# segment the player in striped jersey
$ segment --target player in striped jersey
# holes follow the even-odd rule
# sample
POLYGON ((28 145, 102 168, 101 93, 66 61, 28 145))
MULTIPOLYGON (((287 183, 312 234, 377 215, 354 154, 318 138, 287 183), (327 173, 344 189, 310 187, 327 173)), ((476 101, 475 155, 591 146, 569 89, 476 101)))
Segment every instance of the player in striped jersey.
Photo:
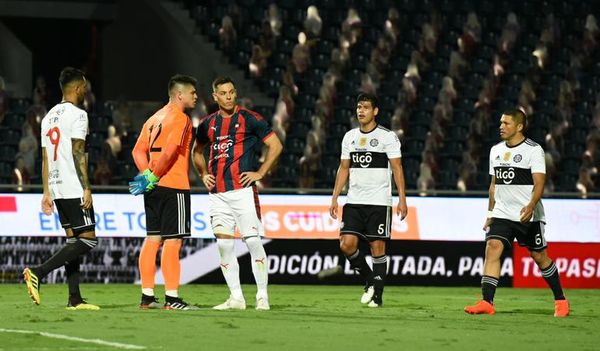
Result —
POLYGON ((371 307, 381 307, 387 269, 386 242, 390 239, 392 216, 392 175, 399 194, 399 201, 395 211, 403 221, 408 212, 405 193, 405 184, 401 159, 401 144, 395 133, 379 125, 375 119, 379 111, 376 96, 364 93, 358 96, 356 113, 360 126, 347 132, 343 138, 341 159, 337 174, 330 207, 331 218, 337 219, 338 204, 337 199, 345 185, 349 181, 347 200, 344 206, 340 231, 340 249, 352 266, 366 282, 365 289, 361 302, 371 307), (373 258, 373 270, 368 266, 363 253, 358 250, 359 239, 368 240, 373 258))
POLYGON ((161 267, 165 282, 165 300, 164 309, 173 310, 192 310, 198 308, 187 303, 179 297, 178 290, 180 279, 180 251, 183 239, 191 235, 191 222, 189 171, 189 162, 192 137, 192 126, 190 118, 185 114, 184 110, 195 106, 197 99, 195 78, 183 75, 175 75, 170 80, 168 85, 169 103, 159 110, 145 122, 132 153, 136 165, 141 174, 130 183, 130 192, 135 195, 144 194, 147 236, 142 247, 139 258, 139 264, 142 292, 140 309, 159 308, 154 292, 155 282, 156 256, 162 244, 161 267))
POLYGON ((484 268, 481 284, 483 298, 474 305, 465 307, 465 312, 472 314, 495 314, 493 301, 501 270, 500 258, 505 247, 510 248, 514 240, 529 250, 531 256, 540 269, 544 278, 553 292, 555 301, 555 317, 565 317, 569 315, 569 304, 565 297, 561 287, 558 269, 546 252, 547 244, 544 235, 545 216, 541 198, 543 194, 546 170, 544 152, 542 147, 524 135, 527 125, 527 116, 520 110, 515 109, 504 112, 500 120, 500 136, 503 141, 491 147, 489 172, 492 177, 489 189, 488 215, 484 224, 486 235, 486 246, 484 268))
POLYGON ((23 274, 30 296, 38 306, 41 302, 39 289, 42 278, 55 269, 65 266, 69 290, 68 309, 83 310, 98 310, 98 306, 86 303, 81 296, 79 286, 80 259, 97 245, 95 233, 95 220, 90 183, 87 171, 87 157, 85 147, 85 140, 88 133, 88 117, 86 112, 78 107, 82 102, 87 89, 87 81, 82 71, 69 67, 62 69, 59 79, 60 86, 63 94, 62 102, 52 108, 42 120, 41 131, 43 195, 42 200, 42 212, 47 215, 52 215, 56 204, 61 224, 65 230, 67 238, 67 244, 44 263, 37 267, 25 268, 23 274))
POLYGON ((261 180, 267 173, 281 153, 282 147, 281 143, 266 121, 257 113, 241 107, 236 104, 237 93, 233 81, 227 77, 219 77, 213 83, 213 97, 219 106, 219 110, 203 119, 198 127, 193 159, 204 184, 209 190, 210 215, 212 228, 217 240, 221 262, 221 269, 231 293, 229 298, 223 303, 213 308, 219 310, 247 308, 240 284, 238 262, 234 250, 234 234, 237 227, 250 253, 252 261, 252 269, 257 285, 256 310, 270 310, 267 289, 268 279, 266 255, 261 239, 264 233, 257 190, 255 182, 261 180), (263 143, 267 146, 268 152, 262 165, 258 165, 259 153, 263 143), (205 145, 209 146, 207 166, 203 152, 205 145))

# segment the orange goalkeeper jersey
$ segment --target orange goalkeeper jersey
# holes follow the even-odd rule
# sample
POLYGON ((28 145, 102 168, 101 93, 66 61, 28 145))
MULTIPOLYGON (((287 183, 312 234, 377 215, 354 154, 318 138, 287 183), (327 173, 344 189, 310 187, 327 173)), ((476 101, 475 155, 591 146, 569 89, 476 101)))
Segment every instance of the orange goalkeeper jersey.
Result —
POLYGON ((173 144, 178 146, 177 156, 168 169, 160 178, 158 185, 163 187, 190 190, 189 177, 190 150, 192 137, 192 125, 191 121, 187 115, 172 104, 168 104, 158 111, 145 122, 140 135, 136 143, 135 148, 144 151, 148 158, 149 169, 154 170, 158 162, 167 146, 173 144))

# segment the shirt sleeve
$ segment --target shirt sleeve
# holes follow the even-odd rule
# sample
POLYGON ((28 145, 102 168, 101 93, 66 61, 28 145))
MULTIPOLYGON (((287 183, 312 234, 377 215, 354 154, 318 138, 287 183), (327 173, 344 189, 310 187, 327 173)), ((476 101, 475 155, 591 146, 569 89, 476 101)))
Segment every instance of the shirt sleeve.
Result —
POLYGON ((545 156, 544 151, 541 146, 537 145, 534 149, 532 153, 530 161, 531 173, 541 173, 545 174, 546 172, 545 156))
POLYGON ((149 147, 149 135, 148 120, 143 126, 140 134, 132 151, 132 156, 135 163, 139 171, 142 172, 148 168, 148 154, 147 154, 149 147))
POLYGON ((345 160, 350 159, 350 154, 351 150, 350 148, 351 132, 349 132, 344 135, 342 142, 341 151, 341 156, 340 158, 345 160))
POLYGON ((163 128, 163 132, 169 133, 167 136, 165 145, 173 144, 179 146, 183 146, 185 140, 186 140, 185 136, 189 128, 191 128, 191 123, 189 119, 185 114, 179 114, 175 116, 170 124, 167 128, 163 128))
POLYGON ((149 139, 150 135, 149 134, 148 121, 146 121, 143 126, 139 135, 136 141, 136 142, 135 146, 139 148, 144 150, 145 153, 148 150, 149 146, 149 139))
POLYGON ((48 133, 48 127, 47 120, 45 117, 42 121, 41 126, 41 133, 40 137, 41 139, 41 143, 40 143, 42 148, 47 147, 48 147, 48 138, 46 134, 48 133))
POLYGON ((393 159, 401 157, 401 144, 397 135, 393 132, 389 132, 386 136, 384 143, 384 151, 387 155, 388 159, 393 159))
POLYGON ((88 133, 88 117, 86 111, 77 111, 74 122, 72 126, 72 131, 71 135, 72 139, 80 139, 85 140, 88 133))
POLYGON ((205 144, 209 142, 208 133, 207 134, 208 129, 209 117, 202 119, 197 128, 195 137, 197 142, 201 144, 205 144))
POLYGON ((264 141, 265 138, 270 135, 273 131, 271 127, 268 123, 261 115, 257 114, 252 114, 252 118, 250 118, 250 128, 252 131, 259 139, 264 141))

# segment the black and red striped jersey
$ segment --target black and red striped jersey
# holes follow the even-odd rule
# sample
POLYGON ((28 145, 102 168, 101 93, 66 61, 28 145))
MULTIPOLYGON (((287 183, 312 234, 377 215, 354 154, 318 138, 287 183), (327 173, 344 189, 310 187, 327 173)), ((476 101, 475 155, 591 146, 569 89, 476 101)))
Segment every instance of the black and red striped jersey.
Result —
POLYGON ((196 133, 196 142, 209 146, 208 159, 208 171, 216 178, 216 185, 211 189, 211 193, 219 193, 243 188, 240 179, 240 174, 247 171, 257 171, 259 167, 259 159, 263 141, 273 134, 273 130, 260 114, 236 105, 235 112, 229 117, 223 117, 218 111, 203 118, 198 127, 196 133))

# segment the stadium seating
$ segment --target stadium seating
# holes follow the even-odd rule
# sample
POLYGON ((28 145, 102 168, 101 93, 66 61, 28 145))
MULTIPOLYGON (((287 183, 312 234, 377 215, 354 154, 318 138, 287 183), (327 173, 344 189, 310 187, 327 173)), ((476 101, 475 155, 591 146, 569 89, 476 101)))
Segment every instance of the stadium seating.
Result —
MULTIPOLYGON (((589 4, 575 1, 551 2, 539 0, 517 5, 508 1, 426 1, 403 0, 399 2, 351 2, 340 5, 330 1, 289 1, 278 3, 284 32, 278 39, 267 66, 284 68, 290 57, 298 31, 302 31, 308 5, 316 5, 323 23, 321 34, 311 52, 310 75, 294 75, 300 92, 294 97, 296 108, 284 150, 291 155, 284 163, 283 172, 301 176, 300 165, 289 164, 291 159, 298 158, 304 143, 301 139, 306 130, 307 116, 318 114, 319 94, 314 82, 323 80, 323 76, 331 67, 331 53, 337 47, 343 30, 341 25, 349 7, 357 8, 360 18, 360 33, 350 49, 350 57, 342 72, 342 79, 336 81, 333 117, 318 127, 326 129, 327 138, 321 141, 324 149, 319 165, 316 186, 330 187, 333 181, 320 178, 334 173, 330 171, 336 168, 335 153, 342 134, 351 127, 355 97, 361 88, 361 75, 373 73, 368 70, 369 59, 383 31, 390 8, 396 6, 399 14, 398 25, 402 30, 392 50, 392 58, 383 70, 385 79, 375 84, 381 102, 380 123, 389 127, 394 109, 405 105, 409 115, 406 127, 401 134, 408 188, 415 188, 427 139, 435 137, 435 161, 442 170, 434 175, 436 187, 442 189, 457 189, 460 165, 474 158, 478 173, 470 175, 467 190, 483 190, 487 188, 487 150, 498 141, 498 117, 502 110, 520 105, 521 87, 525 80, 534 80, 535 100, 531 101, 529 136, 545 147, 553 126, 566 118, 568 126, 555 136, 561 140, 556 151, 564 157, 554 159, 557 169, 549 175, 555 187, 550 190, 574 190, 591 124, 598 83, 598 51, 595 47, 583 60, 592 63, 579 68, 575 78, 568 69, 581 48, 586 17, 592 10, 589 4), (456 96, 443 123, 435 124, 434 111, 445 75, 452 74, 453 52, 459 52, 465 62, 457 75, 453 77, 456 96), (421 54, 416 100, 406 104, 402 95, 402 81, 415 50, 421 54), (564 82, 577 86, 576 97, 568 102, 568 107, 575 112, 560 118, 557 105, 564 82), (471 12, 477 18, 475 43, 468 53, 461 53, 457 40, 474 31, 469 20, 471 12), (501 47, 507 32, 512 30, 506 18, 511 11, 515 14, 519 27, 509 49, 501 47), (427 54, 422 47, 429 34, 423 28, 426 23, 436 30, 437 38, 432 53, 427 54), (534 50, 546 45, 546 67, 539 69, 534 50), (476 103, 483 94, 490 97, 484 106, 476 103), (469 138, 479 140, 476 148, 468 143, 469 138), (474 156, 463 160, 465 151, 474 156), (443 133, 431 129, 442 127, 443 133), (549 14, 557 15, 549 21, 549 14)), ((215 41, 221 18, 226 14, 251 13, 238 24, 238 41, 249 43, 238 47, 249 56, 251 44, 258 43, 257 36, 245 28, 257 28, 265 18, 269 1, 247 0, 234 6, 223 3, 186 1, 186 5, 202 31, 215 41)), ((268 75, 256 79, 269 81, 268 87, 280 85, 279 76, 268 75)), ((247 71, 247 61, 232 61, 247 71)), ((280 187, 283 178, 278 176, 272 185, 280 187)), ((269 94, 276 90, 264 89, 269 94)))
MULTIPOLYGON (((397 132, 403 144, 404 166, 408 189, 418 189, 417 181, 423 169, 431 169, 430 187, 437 189, 486 190, 488 181, 487 156, 490 147, 498 141, 498 119, 503 110, 522 105, 529 114, 529 136, 545 148, 549 165, 547 189, 555 191, 581 191, 583 173, 592 175, 584 188, 592 192, 598 185, 600 110, 600 57, 598 28, 588 17, 594 10, 589 3, 572 0, 558 2, 535 0, 517 4, 510 1, 439 0, 435 1, 353 1, 341 3, 328 0, 288 0, 277 2, 280 24, 279 33, 264 33, 270 0, 249 0, 230 2, 185 0, 184 4, 200 32, 226 52, 230 62, 246 72, 267 96, 282 99, 280 87, 287 86, 292 90, 293 104, 283 125, 284 153, 269 183, 273 187, 298 187, 302 178, 315 178, 314 187, 331 188, 338 163, 341 139, 344 133, 356 124, 354 114, 356 94, 361 90, 372 89, 380 98, 379 122, 397 132), (299 49, 299 33, 304 32, 308 5, 317 7, 322 26, 320 34, 307 36, 306 46, 299 49), (230 51, 222 45, 220 31, 225 15, 230 17, 236 32, 235 50, 230 51), (259 75, 251 74, 249 66, 255 45, 262 46, 266 56, 266 65, 259 75), (303 50, 308 56, 303 72, 298 71, 298 53, 303 50), (320 150, 309 166, 303 154, 320 150), (349 8, 357 9, 358 19, 349 15, 349 8)), ((14 99, 0 127, 0 146, 13 148, 18 145, 25 114, 31 103, 26 99, 14 99)), ((113 122, 109 113, 100 113, 90 120, 90 151, 92 164, 101 156, 107 127, 113 122)), ((113 183, 122 184, 133 173, 131 160, 124 155, 113 168, 113 183)), ((135 134, 122 137, 122 155, 128 154, 135 142, 135 134)), ((275 106, 256 106, 257 110, 271 122, 275 115, 275 106)), ((4 168, 15 160, 3 158, 0 177, 5 177, 4 168)))

